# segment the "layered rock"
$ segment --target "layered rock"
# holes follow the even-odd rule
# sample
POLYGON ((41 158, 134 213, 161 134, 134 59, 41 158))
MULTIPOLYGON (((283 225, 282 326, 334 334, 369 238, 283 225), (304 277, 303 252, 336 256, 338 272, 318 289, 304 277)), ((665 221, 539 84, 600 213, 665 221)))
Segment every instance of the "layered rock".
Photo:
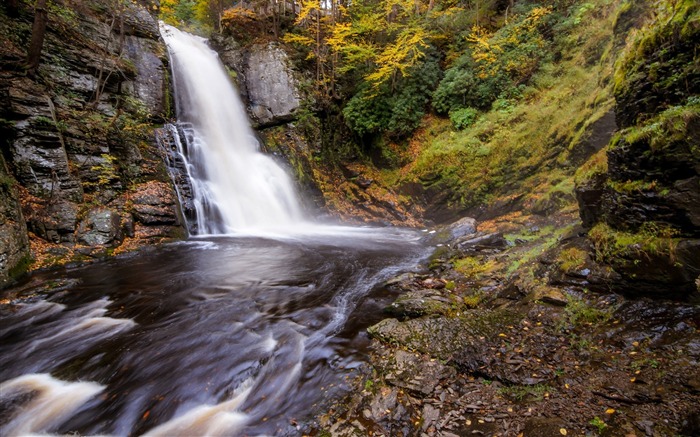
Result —
MULTIPOLYGON (((23 212, 31 237, 44 241, 34 247, 61 246, 61 254, 103 252, 105 247, 119 247, 126 238, 134 236, 134 222, 141 220, 130 197, 138 183, 168 180, 159 152, 153 141, 153 126, 168 117, 168 84, 166 50, 160 39, 156 18, 157 4, 149 1, 117 3, 101 0, 93 2, 56 2, 50 13, 39 69, 35 77, 27 77, 21 69, 34 12, 28 5, 20 4, 19 17, 11 19, 0 9, 0 62, 3 68, 0 77, 0 115, 8 140, 2 145, 10 179, 15 181, 22 198, 23 212)), ((163 231, 164 219, 155 224, 149 217, 140 223, 145 226, 158 226, 157 237, 180 234, 173 189, 166 183, 162 200, 151 206, 168 210, 167 231, 163 231)), ((41 254, 35 252, 38 267, 43 265, 41 254)))
POLYGON ((605 153, 596 157, 597 163, 583 169, 586 176, 579 181, 576 192, 584 225, 592 229, 590 234, 596 249, 597 259, 611 266, 614 272, 607 286, 625 293, 689 299, 697 298, 700 292, 700 151, 700 59, 693 49, 700 35, 700 7, 696 2, 684 1, 661 5, 657 19, 641 31, 618 65, 615 88, 617 122, 622 130, 615 135, 605 153))
POLYGON ((233 72, 240 91, 246 101, 249 115, 253 123, 258 127, 265 127, 279 125, 293 120, 295 114, 301 103, 301 95, 299 91, 298 82, 286 52, 277 43, 252 44, 243 48, 232 38, 212 37, 212 44, 219 53, 224 64, 233 72))

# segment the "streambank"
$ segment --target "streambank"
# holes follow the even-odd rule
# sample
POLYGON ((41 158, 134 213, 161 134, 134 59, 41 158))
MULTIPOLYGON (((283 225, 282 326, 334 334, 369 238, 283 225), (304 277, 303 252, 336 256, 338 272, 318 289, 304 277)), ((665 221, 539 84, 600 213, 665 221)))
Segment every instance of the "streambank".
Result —
POLYGON ((426 271, 405 275, 388 282, 387 287, 402 294, 384 310, 387 318, 369 328, 373 352, 362 376, 355 381, 355 393, 332 407, 309 427, 318 435, 401 435, 460 436, 464 435, 537 436, 584 435, 629 436, 698 435, 700 383, 697 376, 700 359, 700 307, 689 303, 643 298, 631 299, 604 291, 591 291, 605 268, 588 258, 588 244, 574 215, 561 213, 549 219, 520 216, 476 224, 472 234, 440 241, 426 271))

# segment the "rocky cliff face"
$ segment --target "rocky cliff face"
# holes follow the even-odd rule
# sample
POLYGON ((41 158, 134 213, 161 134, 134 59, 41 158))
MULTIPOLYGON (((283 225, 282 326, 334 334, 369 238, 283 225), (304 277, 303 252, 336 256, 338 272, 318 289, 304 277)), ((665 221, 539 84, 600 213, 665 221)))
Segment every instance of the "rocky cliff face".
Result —
MULTIPOLYGON (((21 2, 18 18, 11 18, 0 8, 0 110, 5 140, 2 145, 12 188, 19 196, 37 267, 63 260, 97 256, 108 250, 121 250, 177 235, 181 232, 175 198, 153 138, 153 126, 168 116, 167 52, 160 41, 158 26, 153 14, 157 12, 157 4, 149 1, 138 3, 101 0, 92 2, 58 1, 52 3, 40 67, 35 77, 27 77, 21 67, 31 29, 33 9, 21 2), (152 207, 159 210, 158 216, 138 212, 152 207)), ((6 247, 27 246, 20 231, 14 244, 0 243, 6 247)))
POLYGON ((588 177, 578 184, 577 193, 584 225, 592 228, 589 234, 595 246, 598 260, 610 265, 613 271, 608 285, 623 292, 661 297, 697 298, 700 286, 700 143, 700 56, 692 48, 700 37, 700 6, 691 0, 660 5, 655 20, 642 30, 618 63, 615 88, 617 122, 621 128, 609 145, 605 155, 598 156, 597 168, 591 168, 588 177))
POLYGON ((254 126, 260 128, 279 125, 294 120, 295 114, 301 104, 301 94, 299 90, 299 82, 293 70, 287 54, 279 44, 270 42, 250 44, 244 47, 233 38, 214 35, 211 40, 212 45, 219 53, 223 63, 229 68, 243 98, 246 103, 249 116, 254 126))
POLYGON ((229 69, 247 108, 250 119, 260 136, 262 148, 280 160, 293 175, 313 214, 349 222, 387 225, 420 226, 412 206, 401 202, 399 196, 387 187, 380 185, 371 173, 377 171, 356 162, 344 162, 334 151, 344 145, 350 135, 343 120, 319 109, 311 94, 302 90, 303 74, 295 69, 285 46, 279 43, 252 41, 241 37, 241 32, 233 32, 237 37, 214 35, 209 42, 219 54, 225 66, 229 69))

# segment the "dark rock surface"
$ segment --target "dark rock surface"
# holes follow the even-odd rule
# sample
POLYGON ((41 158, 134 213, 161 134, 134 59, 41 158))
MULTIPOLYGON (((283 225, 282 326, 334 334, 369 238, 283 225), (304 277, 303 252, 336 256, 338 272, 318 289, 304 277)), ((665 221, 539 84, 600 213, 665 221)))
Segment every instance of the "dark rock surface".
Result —
MULTIPOLYGON (((697 54, 693 49, 700 34, 700 28, 695 24, 700 16, 700 7, 697 2, 682 1, 670 8, 657 11, 661 15, 636 36, 617 68, 615 75, 616 119, 622 130, 615 135, 607 149, 607 166, 604 172, 598 172, 577 184, 576 193, 583 225, 588 228, 596 227, 596 259, 612 267, 611 274, 601 280, 610 289, 627 295, 669 297, 686 300, 697 299, 700 292, 696 282, 700 273, 700 259, 691 252, 697 252, 700 236, 700 138, 700 73, 697 54)), ((643 18, 645 9, 634 6, 621 15, 618 32, 625 32, 643 18)))
MULTIPOLYGON (((168 181, 160 153, 152 140, 154 124, 168 118, 166 50, 160 39, 153 2, 121 2, 121 9, 114 9, 116 3, 100 0, 92 2, 56 2, 50 15, 40 63, 36 76, 28 77, 21 68, 33 18, 33 7, 27 3, 20 4, 18 17, 10 18, 0 9, 0 115, 3 136, 2 151, 7 165, 9 186, 17 189, 21 199, 24 219, 36 250, 34 268, 67 261, 78 249, 92 253, 90 247, 119 246, 124 236, 137 238, 135 231, 125 232, 123 227, 129 228, 132 204, 128 198, 133 187, 152 181, 168 181)), ((159 202, 152 200, 148 207, 157 208, 162 204, 167 211, 139 211, 141 218, 159 228, 164 225, 180 228, 172 208, 175 191, 166 183, 158 192, 164 196, 159 202)), ((27 250, 27 235, 14 244, 2 239, 0 251, 16 252, 17 243, 27 250)), ((132 241, 130 248, 139 244, 132 241)))

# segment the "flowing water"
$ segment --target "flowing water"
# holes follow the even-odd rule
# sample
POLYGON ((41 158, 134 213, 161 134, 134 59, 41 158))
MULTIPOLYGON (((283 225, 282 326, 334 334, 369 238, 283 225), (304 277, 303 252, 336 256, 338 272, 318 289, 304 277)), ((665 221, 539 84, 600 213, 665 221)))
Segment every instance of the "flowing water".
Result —
POLYGON ((415 231, 395 229, 365 229, 314 225, 305 220, 288 176, 273 161, 257 152, 257 147, 238 100, 216 58, 201 40, 171 29, 166 31, 175 70, 179 112, 187 138, 181 152, 185 157, 198 208, 197 217, 199 234, 210 234, 86 266, 35 273, 14 288, 0 293, 0 436, 43 434, 185 436, 300 435, 299 423, 323 412, 327 401, 347 391, 347 380, 366 359, 368 340, 363 329, 382 318, 381 309, 390 298, 380 284, 388 278, 415 265, 425 252, 415 231))
POLYGON ((274 160, 258 151, 258 145, 237 92, 231 85, 229 76, 215 53, 206 44, 205 40, 162 24, 161 32, 168 46, 172 64, 179 125, 178 146, 192 180, 192 195, 196 210, 197 234, 248 233, 262 229, 289 232, 290 228, 307 227, 292 180, 274 160))
POLYGON ((15 303, 0 306, 0 435, 9 436, 36 433, 78 433, 82 435, 141 435, 165 436, 222 435, 299 435, 294 423, 322 411, 325 397, 343 394, 346 379, 365 358, 367 341, 363 328, 380 319, 386 295, 376 284, 415 263, 422 252, 413 232, 396 231, 359 231, 355 234, 282 239, 217 237, 174 244, 135 255, 70 270, 36 274, 20 287, 5 292, 15 303))

